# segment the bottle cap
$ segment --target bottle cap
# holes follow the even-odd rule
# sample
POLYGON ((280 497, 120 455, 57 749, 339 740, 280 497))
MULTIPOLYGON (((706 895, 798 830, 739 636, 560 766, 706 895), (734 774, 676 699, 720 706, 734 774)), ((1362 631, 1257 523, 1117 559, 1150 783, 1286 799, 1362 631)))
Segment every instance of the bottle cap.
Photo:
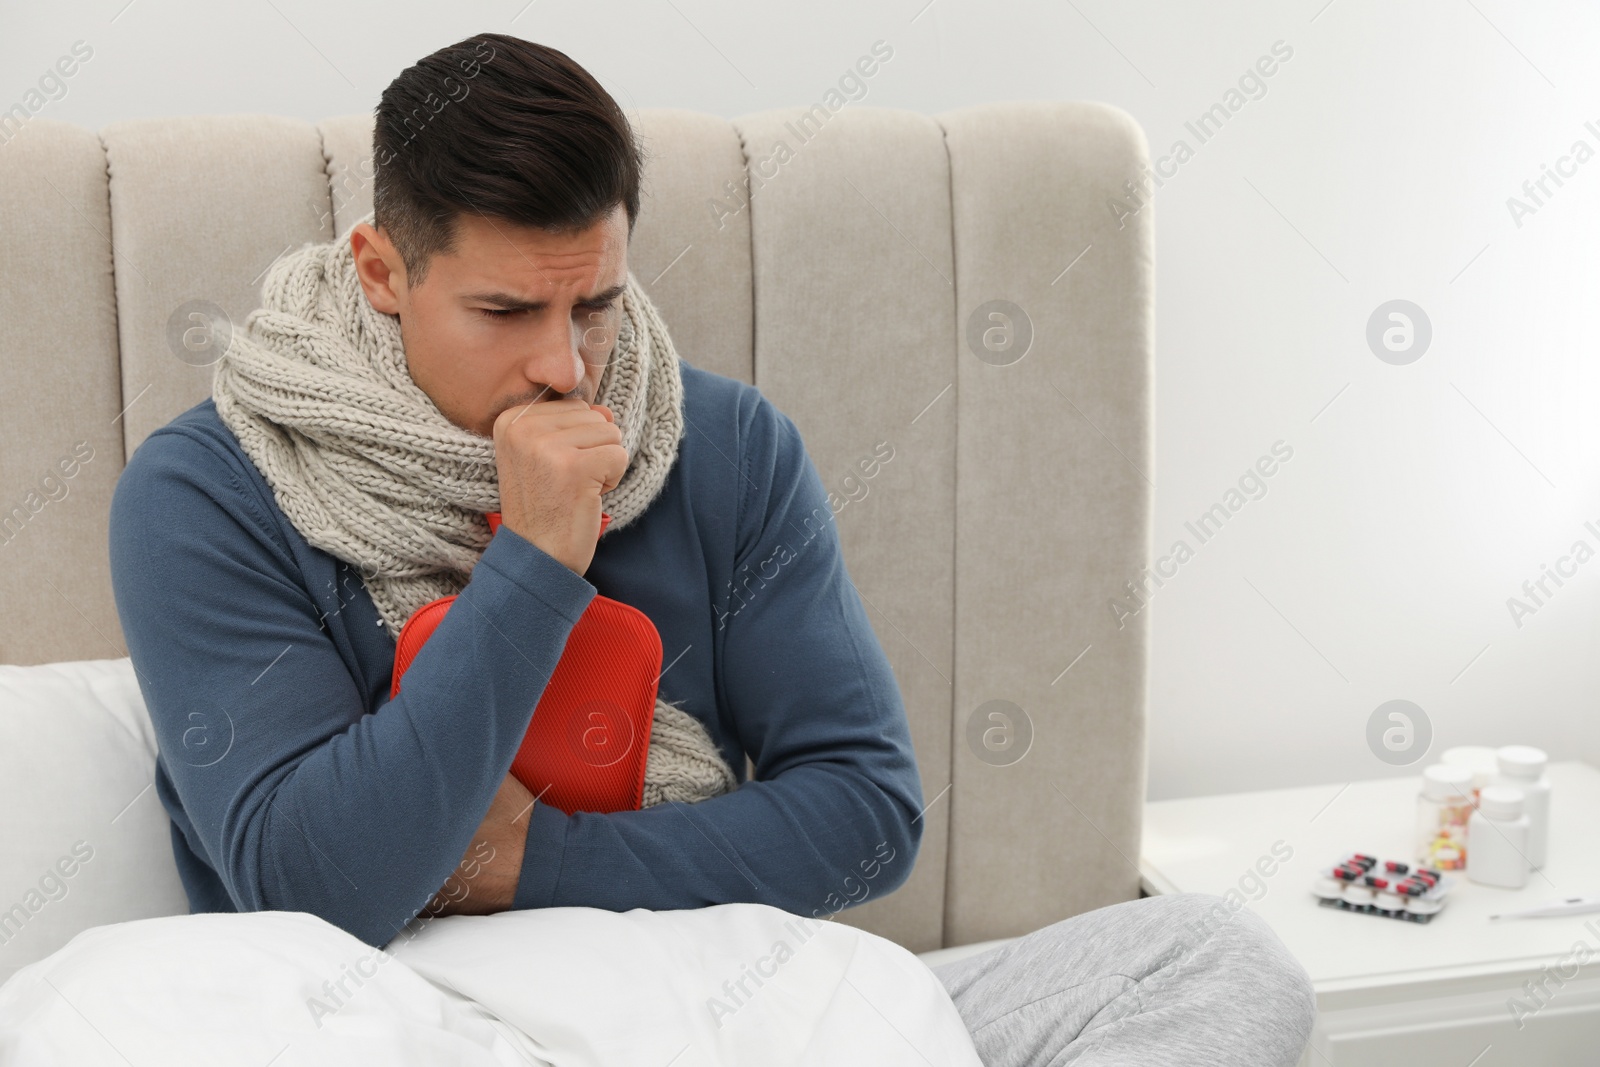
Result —
POLYGON ((1470 801, 1474 776, 1472 771, 1465 767, 1441 763, 1425 767, 1423 774, 1423 793, 1428 799, 1443 802, 1455 802, 1470 801))
POLYGON ((1494 748, 1486 746, 1457 746, 1441 752, 1440 761, 1448 765, 1466 767, 1473 775, 1472 788, 1479 789, 1490 783, 1497 770, 1497 761, 1494 748))
POLYGON ((1548 762, 1548 757, 1545 751, 1534 747, 1521 745, 1512 745, 1497 749, 1496 754, 1500 774, 1512 777, 1528 779, 1536 779, 1541 776, 1548 762))
POLYGON ((1516 820, 1523 814, 1524 794, 1520 789, 1502 786, 1491 786, 1482 790, 1479 799, 1479 811, 1487 818, 1495 820, 1516 820))

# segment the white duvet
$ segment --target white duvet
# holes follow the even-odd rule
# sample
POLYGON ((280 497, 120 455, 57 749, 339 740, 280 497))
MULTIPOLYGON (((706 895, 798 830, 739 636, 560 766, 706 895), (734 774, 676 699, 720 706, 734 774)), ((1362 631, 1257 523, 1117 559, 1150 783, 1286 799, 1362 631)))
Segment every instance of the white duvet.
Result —
POLYGON ((592 908, 559 908, 424 920, 379 951, 310 913, 189 914, 86 929, 53 955, 21 969, 0 990, 0 1063, 8 1065, 239 1065, 245 1067, 312 1065, 521 1065, 525 1067, 819 1067, 830 1064, 980 1067, 969 1036, 945 989, 923 962, 893 942, 834 922, 805 919, 765 905, 731 904, 695 910, 611 912, 592 908))

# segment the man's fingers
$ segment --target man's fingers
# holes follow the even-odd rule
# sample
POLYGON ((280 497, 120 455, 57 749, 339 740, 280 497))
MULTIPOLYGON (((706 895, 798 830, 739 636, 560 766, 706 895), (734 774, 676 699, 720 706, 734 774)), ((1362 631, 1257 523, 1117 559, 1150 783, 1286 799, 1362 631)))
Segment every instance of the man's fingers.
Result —
POLYGON ((571 425, 595 421, 596 412, 578 398, 563 398, 513 406, 504 410, 497 418, 495 424, 496 434, 511 423, 536 419, 547 428, 560 428, 571 425))
POLYGON ((615 488, 625 474, 629 463, 629 455, 625 447, 612 441, 585 448, 579 453, 583 471, 601 485, 603 493, 615 488))
POLYGON ((568 427, 552 432, 550 444, 579 449, 588 449, 608 445, 620 445, 621 436, 619 430, 611 423, 599 423, 591 422, 568 427))

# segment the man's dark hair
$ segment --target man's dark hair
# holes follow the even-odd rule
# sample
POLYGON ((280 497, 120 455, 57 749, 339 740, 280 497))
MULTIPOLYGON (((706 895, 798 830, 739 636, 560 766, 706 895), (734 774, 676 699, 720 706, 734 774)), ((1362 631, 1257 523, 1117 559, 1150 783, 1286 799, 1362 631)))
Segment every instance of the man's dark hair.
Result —
POLYGON ((630 236, 639 209, 642 156, 627 118, 616 102, 587 71, 559 50, 503 34, 482 33, 436 51, 399 74, 383 93, 377 107, 374 140, 374 222, 394 244, 405 264, 410 286, 422 284, 432 255, 453 251, 457 216, 465 213, 558 232, 570 232, 594 224, 621 203, 627 214, 630 236))

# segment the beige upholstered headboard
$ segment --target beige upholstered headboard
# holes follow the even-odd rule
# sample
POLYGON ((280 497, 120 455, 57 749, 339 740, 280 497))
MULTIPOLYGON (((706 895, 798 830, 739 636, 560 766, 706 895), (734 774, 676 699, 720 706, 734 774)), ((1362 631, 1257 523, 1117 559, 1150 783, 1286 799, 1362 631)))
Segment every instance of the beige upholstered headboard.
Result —
MULTIPOLYGON (((756 385, 799 425, 826 486, 846 502, 836 515, 848 565, 905 696, 929 808, 916 870, 903 889, 841 915, 917 951, 1022 933, 1075 913, 1135 896, 1144 767, 1145 616, 1111 609, 1149 559, 1152 209, 1124 185, 1144 173, 1145 139, 1128 115, 1100 104, 1039 102, 984 106, 934 116, 856 106, 805 125, 799 108, 729 119, 650 109, 633 115, 648 155, 646 194, 629 265, 660 306, 680 352, 691 364, 756 385), (868 480, 856 466, 883 441, 894 455, 868 480)), ((126 656, 108 581, 107 507, 123 461, 151 431, 207 396, 212 372, 177 343, 189 301, 208 301, 241 327, 268 266, 282 251, 338 235, 370 208, 372 118, 357 114, 315 123, 245 114, 132 121, 94 132, 38 118, 0 150, 0 595, 0 662, 23 664, 126 656)))

